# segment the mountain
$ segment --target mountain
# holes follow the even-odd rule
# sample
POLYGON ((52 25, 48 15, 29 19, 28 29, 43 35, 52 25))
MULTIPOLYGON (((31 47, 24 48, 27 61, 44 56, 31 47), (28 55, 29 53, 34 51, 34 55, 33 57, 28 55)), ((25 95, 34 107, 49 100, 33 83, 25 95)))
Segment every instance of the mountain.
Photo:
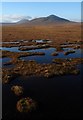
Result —
POLYGON ((62 18, 59 17, 54 15, 51 15, 47 17, 42 17, 31 20, 29 23, 30 24, 35 25, 33 24, 37 25, 41 24, 39 25, 44 24, 49 24, 60 23, 64 23, 71 22, 69 20, 62 18))
POLYGON ((30 21, 26 19, 23 19, 19 21, 15 24, 20 24, 27 23, 30 21))
POLYGON ((25 19, 23 19, 19 21, 14 23, 0 23, 0 25, 6 26, 15 25, 25 24, 29 22, 29 20, 25 19))
MULTIPOLYGON (((41 17, 30 20, 24 19, 21 20, 16 23, 11 23, 14 25, 18 25, 16 24, 21 25, 19 24, 26 25, 49 25, 59 23, 68 23, 73 22, 66 19, 59 17, 55 15, 51 15, 46 17, 41 17)), ((3 22, 3 26, 4 25, 12 25, 8 23, 9 24, 5 23, 5 24, 3 22)))

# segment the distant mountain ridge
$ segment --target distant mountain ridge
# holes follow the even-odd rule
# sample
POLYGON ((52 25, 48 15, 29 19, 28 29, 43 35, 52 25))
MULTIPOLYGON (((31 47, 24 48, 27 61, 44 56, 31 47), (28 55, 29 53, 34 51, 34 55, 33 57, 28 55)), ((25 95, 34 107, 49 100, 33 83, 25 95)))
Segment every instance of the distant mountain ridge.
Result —
MULTIPOLYGON (((41 17, 30 20, 24 19, 21 20, 16 23, 11 23, 14 24, 24 24, 27 25, 25 24, 30 25, 46 25, 58 23, 68 23, 73 22, 69 20, 64 18, 59 17, 55 15, 50 15, 46 17, 41 17)), ((6 22, 5 24, 7 24, 6 22)), ((3 24, 4 24, 4 23, 3 22, 3 24)))
POLYGON ((45 17, 37 18, 30 21, 30 24, 47 24, 58 23, 62 22, 60 23, 65 22, 71 22, 69 20, 62 18, 59 17, 54 15, 49 15, 51 16, 45 17))
MULTIPOLYGON (((33 19, 29 21, 27 19, 27 22, 22 22, 25 23, 26 23, 30 25, 44 25, 49 24, 60 23, 71 22, 69 20, 62 18, 59 17, 55 15, 51 15, 46 17, 41 17, 33 19)), ((20 23, 20 22, 21 21, 17 22, 20 23)))

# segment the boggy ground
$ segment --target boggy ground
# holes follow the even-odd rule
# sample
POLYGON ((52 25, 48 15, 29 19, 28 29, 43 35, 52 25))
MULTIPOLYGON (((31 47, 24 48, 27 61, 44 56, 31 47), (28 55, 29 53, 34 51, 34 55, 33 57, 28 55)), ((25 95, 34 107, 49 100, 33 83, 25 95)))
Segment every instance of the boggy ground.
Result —
MULTIPOLYGON (((28 46, 35 45, 33 46, 39 45, 43 46, 44 43, 44 45, 48 43, 46 42, 43 42, 39 43, 35 41, 31 40, 18 40, 18 42, 14 41, 16 42, 9 42, 11 41, 5 42, 3 42, 2 45, 4 47, 15 47, 28 46)), ((49 45, 50 44, 48 44, 48 45, 49 45)))
POLYGON ((17 77, 22 76, 43 76, 48 78, 51 77, 55 76, 64 75, 72 74, 76 75, 80 73, 80 71, 78 70, 76 65, 82 63, 83 63, 83 59, 81 58, 76 58, 78 59, 74 58, 76 59, 72 58, 74 59, 54 59, 53 62, 55 63, 47 64, 39 64, 34 61, 28 61, 26 62, 21 60, 17 60, 17 61, 14 68, 9 69, 5 69, 4 67, 3 72, 3 83, 8 83, 13 80, 17 77))
MULTIPOLYGON (((82 44, 81 46, 77 40, 76 42, 72 42, 72 46, 71 44, 65 45, 64 44, 62 45, 59 44, 59 45, 52 43, 54 42, 48 43, 43 43, 29 42, 24 43, 26 42, 19 43, 21 42, 17 43, 2 43, 2 45, 0 46, 5 47, 9 47, 7 48, 15 47, 19 47, 19 50, 24 51, 26 50, 39 49, 53 47, 57 49, 57 50, 61 50, 63 48, 67 48, 72 47, 70 48, 78 49, 82 47, 82 44)), ((65 40, 65 42, 66 42, 66 41, 65 40)))
MULTIPOLYGON (((58 75, 64 75, 71 74, 75 74, 75 75, 79 73, 80 72, 77 68, 76 66, 77 64, 81 64, 83 61, 83 59, 81 58, 65 59, 55 59, 54 58, 53 63, 49 64, 39 64, 34 61, 35 60, 31 61, 30 60, 28 61, 20 60, 20 57, 30 56, 37 55, 45 55, 45 53, 43 52, 21 52, 23 51, 19 52, 11 52, 3 50, 2 53, 2 58, 7 57, 11 58, 13 59, 9 62, 4 64, 6 65, 13 64, 16 66, 14 68, 8 69, 3 68, 3 83, 7 83, 12 80, 16 77, 20 75, 25 76, 33 76, 31 75, 39 76, 43 76, 48 78, 51 77, 58 75)), ((60 45, 56 45, 51 43, 50 42, 48 46, 47 44, 43 46, 41 45, 37 46, 36 49, 42 48, 46 48, 50 46, 52 46, 56 48, 56 51, 62 51, 62 48, 65 48, 60 45)), ((74 49, 79 49, 80 45, 75 43, 78 43, 76 42, 71 43, 73 44, 72 47, 76 48, 74 49)), ((26 51, 28 49, 35 49, 35 48, 29 48, 21 46, 21 50, 26 51)), ((69 54, 73 52, 72 49, 71 51, 67 51, 68 53, 69 54)), ((52 55, 56 55, 56 53, 57 53, 58 56, 58 52, 52 54, 52 55)), ((72 44, 68 42, 68 46, 70 44, 72 44)), ((31 43, 34 45, 34 42, 31 43)))
MULTIPOLYGON (((3 47, 11 47, 16 46, 21 47, 19 46, 41 45, 41 48, 43 44, 48 44, 46 43, 40 43, 32 42, 32 40, 41 39, 48 39, 52 41, 52 43, 48 43, 49 47, 55 47, 56 49, 56 51, 61 51, 63 47, 60 45, 67 41, 69 42, 70 46, 64 46, 66 47, 70 47, 72 43, 80 45, 79 44, 79 42, 81 38, 80 32, 81 34, 80 25, 81 24, 77 24, 77 23, 75 24, 55 25, 53 26, 26 26, 28 27, 22 26, 3 26, 2 30, 3 34, 3 42, 16 41, 17 41, 18 39, 19 43, 14 43, 2 44, 3 47), (20 42, 20 40, 24 40, 24 39, 28 41, 29 42, 20 42)), ((13 59, 10 62, 16 66, 12 68, 3 68, 2 71, 3 72, 2 76, 2 80, 3 84, 7 83, 7 84, 14 80, 14 79, 20 77, 18 76, 23 76, 27 77, 32 76, 42 76, 47 78, 57 76, 67 75, 71 74, 76 75, 80 73, 79 68, 78 70, 77 65, 83 63, 83 58, 64 59, 54 59, 52 64, 38 64, 37 62, 33 61, 28 61, 20 60, 19 58, 24 56, 37 55, 44 55, 44 53, 36 52, 35 53, 31 52, 23 52, 17 53, 5 51, 2 51, 2 57, 8 57, 13 59)), ((79 48, 74 45, 73 47, 77 49, 79 48)), ((79 47, 83 48, 83 44, 79 47)), ((69 95, 69 97, 68 100, 70 97, 69 95)), ((53 102, 53 97, 52 100, 53 102)), ((62 99, 61 100, 62 102, 62 99)), ((65 100, 66 102, 66 99, 65 100)), ((60 103, 59 104, 60 106, 60 103)), ((63 110, 63 107, 62 108, 63 110)))
POLYGON ((12 62, 14 63, 21 57, 30 56, 37 55, 41 55, 39 56, 44 55, 46 54, 43 52, 13 52, 2 50, 4 51, 0 51, 2 52, 2 56, 0 56, 0 57, 5 58, 3 57, 8 57, 12 58, 12 62))

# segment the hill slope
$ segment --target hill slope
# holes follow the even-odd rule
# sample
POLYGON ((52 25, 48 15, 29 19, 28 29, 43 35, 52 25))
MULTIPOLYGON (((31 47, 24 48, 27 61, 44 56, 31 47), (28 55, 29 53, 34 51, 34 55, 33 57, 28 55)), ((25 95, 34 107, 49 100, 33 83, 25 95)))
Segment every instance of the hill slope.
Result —
POLYGON ((64 23, 71 22, 69 20, 62 18, 59 17, 54 15, 49 15, 51 16, 45 17, 37 18, 30 21, 29 24, 33 24, 34 26, 34 24, 38 25, 41 24, 39 25, 44 24, 49 24, 60 23, 64 23))
POLYGON ((72 22, 68 20, 57 16, 55 15, 51 15, 46 17, 41 17, 30 20, 22 20, 17 23, 20 24, 24 24, 27 25, 25 24, 30 25, 49 25, 59 23, 68 23, 72 22))

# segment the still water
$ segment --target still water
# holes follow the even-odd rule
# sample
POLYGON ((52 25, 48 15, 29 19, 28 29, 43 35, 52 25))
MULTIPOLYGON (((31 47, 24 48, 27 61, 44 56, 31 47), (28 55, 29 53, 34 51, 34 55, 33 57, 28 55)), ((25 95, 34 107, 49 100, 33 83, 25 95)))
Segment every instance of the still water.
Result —
POLYGON ((76 48, 75 53, 67 55, 64 55, 64 51, 65 52, 69 50, 75 50, 72 48, 63 48, 63 51, 59 51, 57 56, 52 56, 51 54, 54 52, 56 52, 56 48, 52 48, 40 49, 30 50, 24 51, 20 51, 18 47, 13 47, 9 48, 5 47, 2 48, 1 46, 0 49, 12 52, 43 52, 46 54, 42 56, 31 56, 21 57, 20 59, 27 61, 28 60, 34 60, 39 63, 52 63, 52 60, 56 58, 78 58, 83 57, 83 53, 81 49, 77 49, 76 48))

